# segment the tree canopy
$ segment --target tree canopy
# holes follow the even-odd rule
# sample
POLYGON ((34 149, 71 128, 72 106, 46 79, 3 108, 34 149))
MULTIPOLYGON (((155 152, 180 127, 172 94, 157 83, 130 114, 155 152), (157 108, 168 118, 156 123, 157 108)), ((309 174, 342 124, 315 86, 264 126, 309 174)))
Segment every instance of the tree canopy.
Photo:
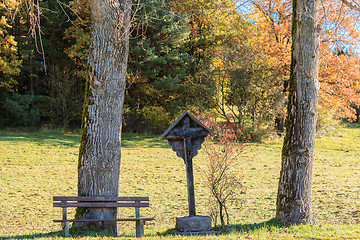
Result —
MULTIPOLYGON (((232 121, 246 127, 248 133, 255 137, 274 131, 274 127, 281 130, 285 119, 290 64, 292 4, 289 0, 264 0, 242 1, 223 0, 219 1, 197 0, 176 1, 168 0, 143 0, 134 2, 131 28, 123 125, 125 131, 158 133, 163 131, 163 126, 167 124, 184 109, 192 109, 216 111, 224 117, 224 121, 232 121), (232 118, 226 118, 231 112, 232 118)), ((47 0, 39 2, 39 10, 31 9, 22 1, 3 1, 0 6, 2 15, 0 23, 0 92, 1 126, 21 126, 25 123, 19 120, 25 115, 32 119, 24 125, 31 126, 50 125, 68 127, 79 127, 86 79, 91 26, 88 1, 64 1, 47 0), (41 23, 41 27, 33 24, 35 15, 41 23), (33 11, 32 16, 26 13, 33 11)), ((358 41, 360 35, 355 13, 349 9, 356 9, 356 1, 322 1, 320 17, 321 25, 321 52, 319 74, 320 87, 319 100, 322 111, 326 114, 331 113, 332 117, 348 121, 358 121, 360 98, 358 41)))

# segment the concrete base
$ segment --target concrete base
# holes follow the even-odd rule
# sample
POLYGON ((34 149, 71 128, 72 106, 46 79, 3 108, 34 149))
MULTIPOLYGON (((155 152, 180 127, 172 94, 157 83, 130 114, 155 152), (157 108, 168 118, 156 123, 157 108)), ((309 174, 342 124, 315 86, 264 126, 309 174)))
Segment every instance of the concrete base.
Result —
POLYGON ((220 234, 220 231, 216 231, 212 230, 208 231, 190 232, 182 232, 178 231, 175 229, 171 229, 171 232, 176 235, 186 236, 190 236, 207 235, 216 235, 220 234))
POLYGON ((203 232, 210 231, 212 227, 211 220, 212 219, 208 216, 190 216, 186 217, 177 217, 176 220, 176 225, 175 227, 177 231, 182 232, 203 232))

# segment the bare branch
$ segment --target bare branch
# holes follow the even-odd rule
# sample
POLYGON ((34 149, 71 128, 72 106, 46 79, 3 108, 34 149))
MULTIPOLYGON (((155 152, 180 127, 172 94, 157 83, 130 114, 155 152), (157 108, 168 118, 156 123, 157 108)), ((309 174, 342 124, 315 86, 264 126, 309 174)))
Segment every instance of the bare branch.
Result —
POLYGON ((343 3, 351 9, 356 11, 360 12, 360 3, 356 2, 358 1, 343 0, 342 1, 343 3))

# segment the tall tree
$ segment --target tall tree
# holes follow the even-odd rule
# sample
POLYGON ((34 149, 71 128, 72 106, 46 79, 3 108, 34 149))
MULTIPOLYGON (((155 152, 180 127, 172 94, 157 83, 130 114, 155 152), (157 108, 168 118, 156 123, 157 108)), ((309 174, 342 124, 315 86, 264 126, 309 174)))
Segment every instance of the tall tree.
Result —
POLYGON ((315 130, 318 111, 318 93, 319 89, 318 74, 320 42, 320 29, 319 14, 320 0, 298 0, 293 2, 292 34, 293 38, 289 86, 288 115, 286 122, 286 134, 283 147, 282 156, 282 166, 278 189, 276 218, 281 221, 287 224, 296 224, 303 223, 308 224, 315 223, 315 219, 312 213, 311 204, 311 191, 312 169, 314 158, 315 130))
POLYGON ((297 224, 301 223, 310 224, 315 223, 315 219, 312 213, 311 204, 311 190, 312 168, 314 159, 315 137, 315 132, 318 109, 318 95, 319 87, 318 74, 320 50, 320 20, 319 16, 320 0, 298 0, 293 2, 292 37, 293 36, 289 88, 288 115, 286 125, 286 134, 283 147, 282 156, 282 167, 280 175, 277 199, 277 208, 276 215, 277 219, 287 224, 297 224))
MULTIPOLYGON (((91 0, 90 6, 92 33, 90 42, 89 65, 89 72, 83 113, 82 132, 79 156, 78 171, 78 196, 118 196, 118 191, 121 154, 121 126, 122 116, 129 45, 129 32, 131 9, 131 0, 109 0, 99 1, 91 0)), ((76 214, 76 218, 116 218, 117 213, 115 208, 105 209, 91 209, 78 208, 76 214)), ((97 222, 95 228, 116 232, 116 223, 102 224, 97 222)), ((89 228, 90 224, 83 224, 82 227, 89 228)))

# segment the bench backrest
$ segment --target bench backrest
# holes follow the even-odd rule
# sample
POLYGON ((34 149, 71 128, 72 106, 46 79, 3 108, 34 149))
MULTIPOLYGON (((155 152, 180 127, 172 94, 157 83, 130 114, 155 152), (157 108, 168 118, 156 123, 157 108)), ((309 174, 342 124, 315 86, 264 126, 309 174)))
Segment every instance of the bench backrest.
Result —
POLYGON ((71 207, 100 207, 98 208, 107 207, 137 207, 135 208, 144 207, 149 207, 149 197, 87 197, 89 196, 83 197, 74 197, 58 196, 54 196, 53 198, 54 204, 53 202, 53 207, 64 207, 62 208, 71 207))

